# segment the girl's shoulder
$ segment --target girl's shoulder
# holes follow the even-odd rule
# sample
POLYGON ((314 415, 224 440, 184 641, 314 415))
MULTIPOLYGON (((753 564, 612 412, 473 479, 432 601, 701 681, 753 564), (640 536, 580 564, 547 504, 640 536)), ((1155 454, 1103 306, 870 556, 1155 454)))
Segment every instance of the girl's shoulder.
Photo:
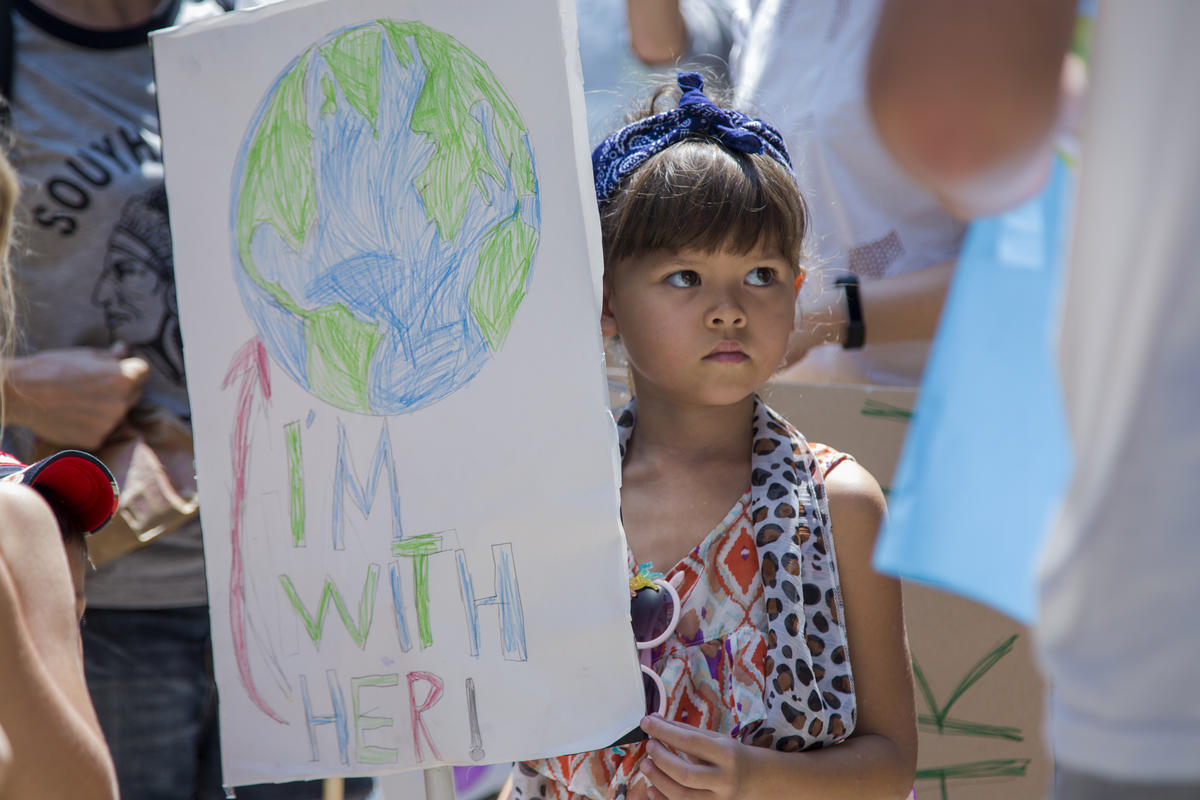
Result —
MULTIPOLYGON (((838 507, 842 512, 841 516, 857 515, 878 518, 886 511, 886 505, 881 487, 871 473, 856 461, 855 456, 823 443, 805 440, 819 467, 830 505, 838 507)), ((805 437, 791 423, 779 417, 800 439, 805 437)))
POLYGON ((881 487, 873 475, 852 457, 821 444, 810 445, 821 469, 830 515, 836 522, 835 528, 839 542, 845 542, 848 538, 861 539, 869 549, 873 544, 879 526, 886 512, 886 501, 881 487))
POLYGON ((843 463, 856 461, 853 455, 838 450, 828 445, 815 442, 809 442, 809 447, 817 461, 823 477, 827 478, 834 469, 843 463))
POLYGON ((765 411, 767 415, 767 427, 776 433, 791 437, 795 444, 797 439, 803 441, 814 455, 820 469, 823 478, 827 478, 832 471, 841 464, 857 461, 852 454, 846 453, 828 445, 810 440, 800 431, 798 427, 778 412, 766 405, 760 396, 758 408, 765 411))
POLYGON ((810 442, 809 446, 820 468, 830 506, 842 511, 841 516, 845 516, 847 507, 856 515, 860 513, 872 517, 881 516, 886 508, 882 489, 871 473, 859 464, 853 456, 824 444, 810 442))

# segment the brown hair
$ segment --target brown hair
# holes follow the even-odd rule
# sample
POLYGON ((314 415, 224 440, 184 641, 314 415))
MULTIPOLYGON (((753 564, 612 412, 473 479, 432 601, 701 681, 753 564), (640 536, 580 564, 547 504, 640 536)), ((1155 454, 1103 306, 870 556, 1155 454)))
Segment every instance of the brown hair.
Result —
MULTIPOLYGON (((8 358, 12 351, 15 311, 11 270, 8 257, 13 214, 17 201, 19 190, 15 174, 3 152, 0 150, 0 386, 3 382, 8 358)), ((0 398, 0 428, 3 428, 3 400, 0 398)))
MULTIPOLYGON (((764 242, 797 268, 802 258, 809 215, 791 170, 765 153, 745 154, 722 146, 716 139, 700 135, 657 152, 630 174, 601 212, 601 227, 606 268, 620 260, 650 252, 689 249, 712 251, 726 249, 745 254, 764 242)), ((660 88, 641 116, 652 114, 658 100, 671 94, 660 88)))

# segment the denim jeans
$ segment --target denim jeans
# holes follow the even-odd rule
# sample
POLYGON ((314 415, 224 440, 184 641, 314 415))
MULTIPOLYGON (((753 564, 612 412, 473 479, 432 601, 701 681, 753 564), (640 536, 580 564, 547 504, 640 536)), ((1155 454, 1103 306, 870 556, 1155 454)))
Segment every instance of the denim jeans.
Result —
MULTIPOLYGON (((225 792, 221 785, 216 687, 213 679, 208 611, 207 607, 146 610, 91 609, 86 612, 83 630, 85 670, 90 693, 117 768, 122 800, 225 800, 225 792)), ((321 800, 321 781, 237 787, 237 800, 321 800)), ((346 797, 361 800, 372 791, 372 779, 350 779, 346 785, 346 797)))

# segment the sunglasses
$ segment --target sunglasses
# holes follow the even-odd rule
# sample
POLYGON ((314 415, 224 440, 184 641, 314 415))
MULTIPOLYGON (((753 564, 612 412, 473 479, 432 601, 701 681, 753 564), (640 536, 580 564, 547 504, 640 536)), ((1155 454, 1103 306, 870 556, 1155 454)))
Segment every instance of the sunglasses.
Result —
MULTIPOLYGON (((642 673, 646 715, 657 713, 664 716, 666 709, 666 690, 661 678, 651 667, 651 651, 665 642, 674 634, 679 619, 681 603, 677 590, 671 583, 660 577, 656 577, 652 586, 638 589, 631 599, 631 623, 642 673)), ((640 727, 636 727, 609 746, 618 746, 644 740, 649 737, 640 727)))

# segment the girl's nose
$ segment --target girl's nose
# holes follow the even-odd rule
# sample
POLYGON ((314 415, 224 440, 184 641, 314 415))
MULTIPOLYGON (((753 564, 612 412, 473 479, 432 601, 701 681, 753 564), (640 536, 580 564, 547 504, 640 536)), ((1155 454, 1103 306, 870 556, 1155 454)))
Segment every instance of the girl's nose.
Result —
POLYGON ((731 299, 727 298, 713 306, 706 316, 706 324, 710 327, 715 328, 728 327, 739 328, 744 327, 746 320, 745 312, 739 305, 731 299))

